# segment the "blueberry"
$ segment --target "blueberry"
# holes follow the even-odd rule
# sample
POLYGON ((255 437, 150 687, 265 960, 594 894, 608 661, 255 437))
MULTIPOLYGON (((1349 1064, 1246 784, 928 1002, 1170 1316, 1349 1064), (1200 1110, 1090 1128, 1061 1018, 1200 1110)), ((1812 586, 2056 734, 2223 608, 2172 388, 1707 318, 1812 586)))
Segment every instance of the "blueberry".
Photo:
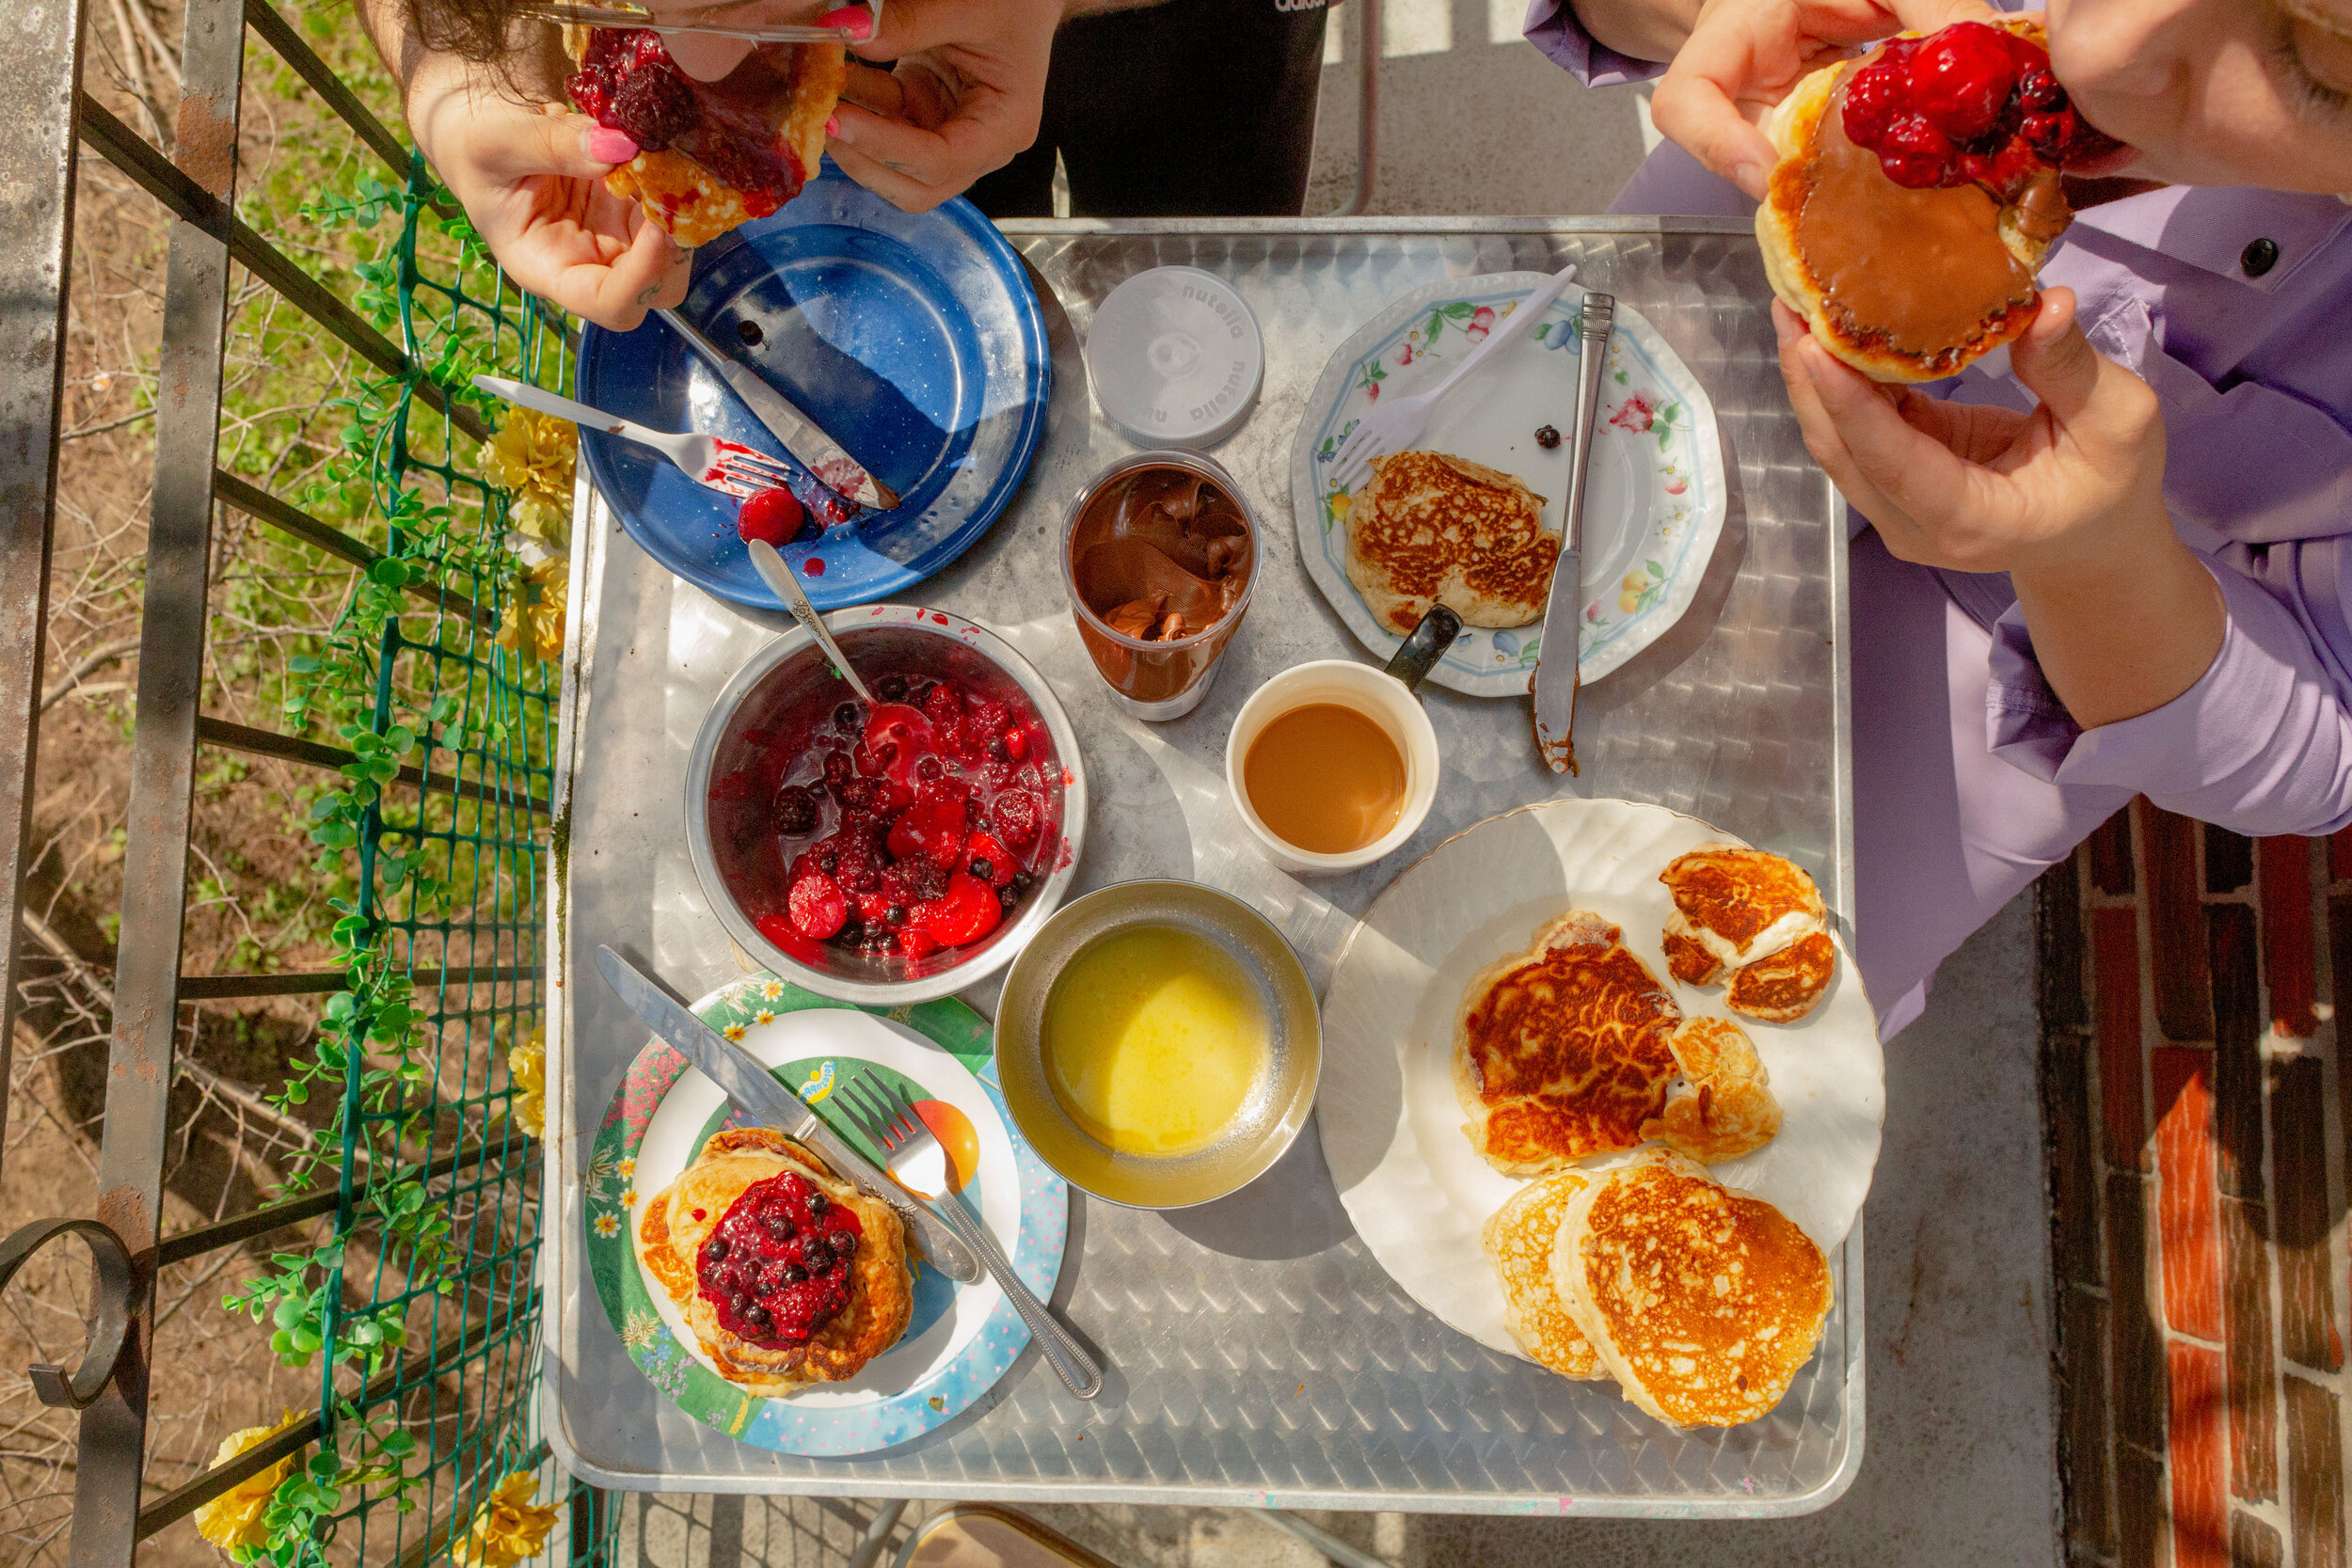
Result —
POLYGON ((897 703, 904 701, 909 689, 909 682, 904 676, 896 674, 882 676, 876 684, 876 692, 884 702, 897 703))
POLYGON ((832 1249, 839 1256, 846 1259, 857 1251, 858 1240, 857 1233, 844 1229, 828 1233, 832 1249))
POLYGON ((728 1303, 731 1311, 739 1316, 746 1316, 752 1305, 749 1296, 740 1290, 731 1293, 728 1303))
POLYGON ((887 907, 884 912, 885 925, 895 927, 902 926, 908 918, 908 911, 903 905, 894 904, 887 907))
POLYGON ((834 712, 833 721, 836 729, 845 734, 855 734, 863 727, 863 716, 859 705, 854 702, 843 702, 834 712))
POLYGON ((1002 911, 1007 915, 1011 914, 1020 902, 1020 895, 1010 884, 996 890, 996 895, 1002 911))
POLYGON ((812 1217, 821 1217, 828 1206, 828 1200, 825 1194, 820 1191, 811 1191, 807 1200, 808 1211, 812 1217))
POLYGON ((838 870, 839 861, 837 853, 829 851, 819 856, 819 868, 829 876, 838 870))
POLYGON ((782 1241, 791 1240, 797 1233, 797 1227, 789 1216, 783 1213, 770 1213, 763 1218, 763 1227, 771 1237, 782 1241))
POLYGON ((1538 446, 1548 451, 1555 449, 1561 444, 1562 436, 1554 426, 1548 424, 1537 429, 1534 435, 1538 446))
POLYGON ((716 1264, 723 1261, 728 1255, 728 1244, 723 1239, 713 1238, 707 1243, 704 1254, 709 1262, 716 1264))
POLYGON ((749 319, 742 319, 738 322, 736 330, 739 341, 748 346, 756 346, 763 341, 764 335, 762 329, 757 323, 749 319))
POLYGON ((970 872, 973 877, 985 880, 993 879, 993 863, 985 857, 977 857, 970 863, 970 872))
POLYGON ((796 1285, 805 1282, 809 1275, 805 1269, 797 1265, 788 1265, 781 1272, 780 1278, 786 1286, 796 1285))
POLYGON ((764 1327, 770 1323, 771 1316, 768 1308, 758 1304, 754 1304, 743 1314, 746 1322, 755 1326, 764 1327))

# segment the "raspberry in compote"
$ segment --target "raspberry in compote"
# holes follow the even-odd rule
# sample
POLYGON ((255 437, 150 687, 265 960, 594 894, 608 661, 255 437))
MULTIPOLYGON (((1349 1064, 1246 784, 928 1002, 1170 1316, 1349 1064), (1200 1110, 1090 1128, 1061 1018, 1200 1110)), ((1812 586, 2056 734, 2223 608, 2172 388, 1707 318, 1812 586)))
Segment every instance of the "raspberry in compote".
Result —
POLYGON ((849 1307, 851 1291, 850 1270, 863 1235, 856 1214, 830 1200, 800 1173, 787 1171, 746 1186, 708 1234, 696 1257, 697 1291, 712 1307, 721 1326, 742 1338, 769 1344, 801 1344, 849 1307))

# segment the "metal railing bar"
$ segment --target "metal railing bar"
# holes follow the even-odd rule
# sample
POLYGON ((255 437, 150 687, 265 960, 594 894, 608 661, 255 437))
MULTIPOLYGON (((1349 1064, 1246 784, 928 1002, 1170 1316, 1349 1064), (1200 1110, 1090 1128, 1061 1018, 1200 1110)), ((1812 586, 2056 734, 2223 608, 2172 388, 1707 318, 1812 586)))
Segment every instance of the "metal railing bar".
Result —
MULTIPOLYGON (((324 768, 339 768, 360 761, 357 752, 204 715, 197 720, 197 737, 199 742, 324 768)), ((504 804, 534 814, 547 815, 549 809, 545 802, 522 793, 506 791, 491 782, 476 779, 455 779, 437 773, 429 776, 414 766, 402 766, 395 781, 459 799, 476 800, 487 804, 504 804)))
MULTIPOLYGON (((206 1470, 138 1511, 134 1540, 144 1541, 239 1483, 318 1440, 323 1430, 319 1416, 314 1413, 244 1453, 206 1470)), ((354 1403, 362 1410, 399 1388, 432 1378, 463 1357, 469 1335, 462 1329, 426 1353, 397 1365, 369 1382, 354 1403)))
MULTIPOLYGON (((223 469, 215 468, 214 494, 219 500, 325 552, 364 569, 386 558, 383 553, 223 469)), ((411 583, 410 591, 429 603, 437 603, 463 614, 481 626, 496 628, 497 615, 467 595, 426 581, 411 583)))
POLYGON ((82 138, 178 216, 225 242, 230 256, 381 371, 410 382, 418 398, 443 414, 475 440, 487 440, 491 429, 472 408, 451 402, 446 392, 427 379, 400 348, 234 214, 228 204, 207 192, 86 92, 77 99, 82 138))
MULTIPOLYGON (((11 435, 0 447, 0 931, 12 931, 23 910, 39 734, 62 402, 75 185, 72 133, 54 112, 61 95, 79 95, 82 71, 83 0, 67 1, 22 19, 0 99, 0 229, 10 242, 0 249, 0 297, 8 301, 9 351, 0 380, 0 427, 11 435)), ((0 984, 0 1082, 8 1082, 15 1023, 23 1006, 14 942, 10 942, 0 984)))
MULTIPOLYGON (((171 225, 164 283, 156 408, 139 658, 122 876, 122 922, 115 967, 96 1217, 115 1231, 141 1262, 158 1243, 177 1042, 175 993, 186 904, 196 743, 206 636, 214 509, 210 483, 218 440, 232 261, 223 224, 188 218, 171 225)), ((72 1554, 77 1568, 132 1562, 142 1486, 152 1358, 153 1294, 144 1288, 110 1386, 82 1416, 72 1554)), ((233 210, 244 37, 236 0, 186 0, 177 166, 131 138, 219 215, 233 210)))
MULTIPOLYGON (((258 1208, 242 1214, 165 1237, 156 1250, 158 1266, 183 1261, 299 1222, 335 1212, 341 1194, 332 1188, 258 1208)), ((508 1144, 487 1143, 447 1154, 426 1165, 416 1179, 429 1180, 451 1175, 501 1154, 526 1162, 536 1157, 534 1141, 517 1136, 508 1144)))
POLYGON ((246 23, 364 140, 397 178, 405 182, 410 170, 410 151, 321 58, 266 0, 244 0, 246 23))
MULTIPOLYGON (((184 1003, 330 992, 346 990, 350 980, 346 970, 322 970, 275 974, 238 974, 199 976, 183 974, 180 980, 180 1000, 184 1003)), ((408 976, 408 983, 419 988, 438 986, 444 982, 461 985, 536 978, 543 972, 538 965, 482 966, 417 970, 408 976)))

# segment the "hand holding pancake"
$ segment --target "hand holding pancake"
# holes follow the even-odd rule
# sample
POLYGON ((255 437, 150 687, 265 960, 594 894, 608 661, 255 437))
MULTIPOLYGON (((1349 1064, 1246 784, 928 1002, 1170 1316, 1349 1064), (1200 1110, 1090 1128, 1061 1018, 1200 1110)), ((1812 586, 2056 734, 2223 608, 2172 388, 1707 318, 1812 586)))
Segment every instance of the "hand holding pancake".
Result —
POLYGON ((877 38, 857 47, 857 61, 895 61, 895 70, 880 70, 853 61, 829 149, 845 172, 905 211, 925 212, 960 194, 977 179, 1007 164, 1037 139, 1053 35, 1063 15, 1062 0, 891 0, 877 38))
POLYGON ((644 217, 637 204, 612 193, 604 182, 609 170, 637 154, 627 135, 602 128, 586 116, 534 108, 500 90, 482 71, 451 58, 436 58, 410 83, 407 120, 420 148, 516 284, 582 318, 616 331, 635 328, 652 308, 678 305, 685 296, 691 256, 644 217))

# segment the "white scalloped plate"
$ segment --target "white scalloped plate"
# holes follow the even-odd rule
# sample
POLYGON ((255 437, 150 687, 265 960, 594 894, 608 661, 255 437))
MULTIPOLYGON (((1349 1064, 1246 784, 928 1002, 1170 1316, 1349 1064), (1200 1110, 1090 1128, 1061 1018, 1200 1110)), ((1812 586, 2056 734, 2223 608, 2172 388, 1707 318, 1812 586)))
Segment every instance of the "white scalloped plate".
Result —
MULTIPOLYGON (((1338 964, 1324 1005, 1325 1069, 1317 1110, 1319 1135, 1342 1198, 1371 1252, 1406 1291, 1442 1321, 1500 1353, 1522 1355, 1503 1323, 1504 1299, 1480 1242, 1482 1225, 1521 1184, 1488 1166, 1470 1148, 1450 1076, 1453 1023, 1466 985, 1489 961, 1525 948, 1535 927, 1571 908, 1590 909, 1619 924, 1627 942, 1691 1015, 1727 1016, 1721 988, 1685 988, 1668 977, 1661 932, 1672 904, 1657 875, 1673 858, 1703 844, 1738 841, 1698 820, 1654 805, 1567 799, 1527 807, 1473 825, 1410 866, 1375 899, 1338 964)), ((1713 1167, 1718 1179, 1772 1202, 1828 1251, 1850 1230, 1870 1184, 1883 1116, 1883 1060, 1862 981, 1841 942, 1837 974, 1826 998, 1806 1019, 1787 1027, 1738 1020, 1755 1042, 1785 1117, 1780 1135, 1756 1153, 1713 1167)))
MULTIPOLYGON (((1697 378, 1638 310, 1617 306, 1588 478, 1580 667, 1586 684, 1607 675, 1662 634, 1692 604, 1725 515, 1727 494, 1715 417, 1697 378)), ((1294 514, 1301 556, 1319 589, 1375 657, 1389 657, 1404 634, 1378 622, 1345 574, 1344 496, 1324 478, 1331 455, 1380 396, 1400 397, 1430 387, 1547 277, 1526 271, 1442 280, 1393 301, 1336 351, 1306 404, 1295 441, 1291 469, 1294 514)), ((1417 444, 1518 475, 1544 499, 1543 523, 1555 531, 1563 525, 1570 442, 1546 451, 1534 440, 1536 428, 1572 424, 1581 346, 1575 333, 1584 290, 1570 284, 1530 337, 1509 347, 1437 408, 1417 444)), ((1472 696, 1524 696, 1547 628, 1542 618, 1517 628, 1467 628, 1427 678, 1472 696)))

